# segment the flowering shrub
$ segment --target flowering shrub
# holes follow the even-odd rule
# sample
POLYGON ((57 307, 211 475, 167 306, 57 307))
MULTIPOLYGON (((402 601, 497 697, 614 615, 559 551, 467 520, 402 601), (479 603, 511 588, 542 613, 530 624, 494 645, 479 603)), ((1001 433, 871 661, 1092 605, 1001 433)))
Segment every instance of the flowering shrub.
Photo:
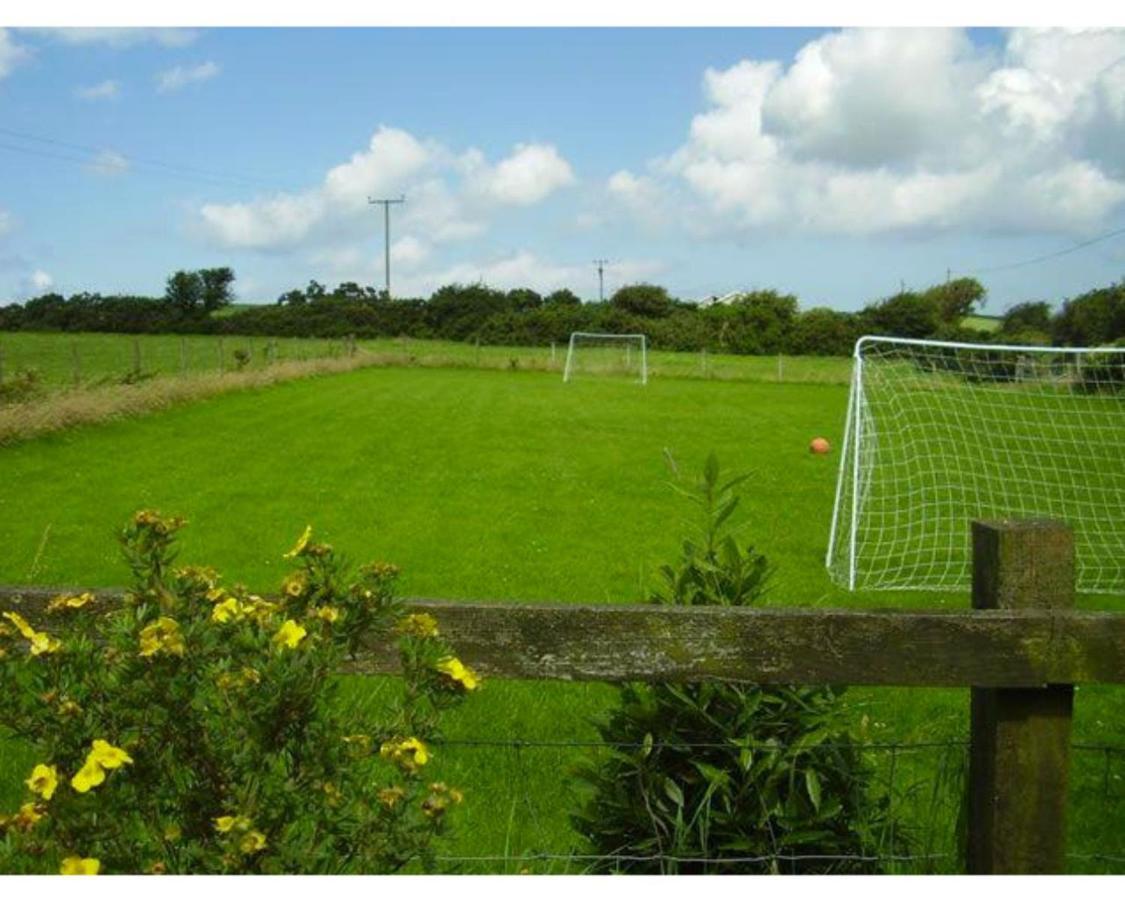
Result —
POLYGON ((0 620, 0 722, 36 749, 39 761, 26 776, 27 798, 15 811, 0 810, 0 872, 121 873, 393 872, 411 863, 434 867, 433 840, 446 829, 448 812, 463 800, 460 791, 426 779, 431 741, 441 714, 480 686, 476 674, 456 658, 428 614, 405 614, 393 594, 397 568, 378 562, 351 574, 328 545, 313 541, 310 527, 286 556, 296 564, 275 601, 225 583, 212 568, 174 565, 174 536, 184 521, 141 510, 123 531, 122 542, 135 584, 115 606, 91 593, 60 596, 49 603, 41 624, 34 625, 17 610, 4 611, 0 620), (340 700, 338 671, 368 643, 393 638, 403 669, 403 693, 385 721, 358 723, 340 700))

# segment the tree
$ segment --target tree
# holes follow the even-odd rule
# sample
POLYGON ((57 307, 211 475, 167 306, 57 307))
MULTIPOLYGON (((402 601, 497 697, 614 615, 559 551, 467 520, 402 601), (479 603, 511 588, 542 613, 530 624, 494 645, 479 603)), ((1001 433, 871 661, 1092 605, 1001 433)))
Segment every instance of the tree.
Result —
POLYGON ((229 305, 233 299, 232 285, 236 276, 230 267, 217 267, 199 270, 198 275, 201 281, 202 289, 202 303, 204 311, 208 313, 229 305))
POLYGON ((974 278, 962 277, 929 288, 921 295, 934 303, 939 317, 945 322, 960 323, 962 319, 973 314, 979 306, 983 306, 986 295, 984 287, 974 278))
POLYGON ((299 289, 292 289, 279 296, 277 303, 279 306, 290 305, 303 305, 307 303, 307 298, 305 292, 299 289))
POLYGON ((528 288, 519 288, 508 291, 507 298, 513 309, 517 311, 523 311, 537 308, 543 304, 543 297, 537 292, 528 288))
POLYGON ((581 305, 581 299, 574 293, 565 287, 552 292, 545 297, 544 302, 547 306, 577 306, 581 305))
POLYGON ((839 311, 827 308, 813 308, 797 316, 790 334, 789 352, 794 354, 847 356, 851 353, 855 342, 859 336, 854 314, 839 311))
POLYGON ((1125 336, 1125 281, 1117 284, 1093 290, 1079 296, 1065 301, 1062 308, 1052 323, 1052 338, 1058 342, 1075 346, 1095 346, 1109 344, 1125 336))
POLYGON ((186 316, 194 314, 202 308, 204 288, 203 280, 198 272, 179 270, 169 277, 166 283, 165 300, 186 316))
POLYGON ((610 302, 613 307, 638 316, 650 318, 660 318, 670 314, 674 306, 674 302, 664 287, 645 283, 622 286, 612 296, 610 302))
POLYGON ((1044 301, 1031 301, 1017 304, 1009 308, 1003 315, 1001 321, 1000 332, 1005 335, 1014 334, 1030 330, 1042 333, 1049 333, 1051 325, 1051 312, 1050 305, 1044 301))
POLYGON ((861 315, 867 331, 878 335, 914 338, 925 338, 933 335, 942 321, 934 297, 909 291, 904 291, 864 308, 861 315))

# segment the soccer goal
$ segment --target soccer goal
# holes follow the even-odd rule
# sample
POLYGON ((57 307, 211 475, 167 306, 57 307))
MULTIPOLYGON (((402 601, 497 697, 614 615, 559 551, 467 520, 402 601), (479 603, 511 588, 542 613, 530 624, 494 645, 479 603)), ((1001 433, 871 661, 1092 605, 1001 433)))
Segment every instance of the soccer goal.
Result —
POLYGON ((564 371, 564 382, 569 382, 576 374, 626 375, 635 377, 640 384, 647 384, 647 342, 645 334, 618 334, 574 332, 570 336, 564 371))
POLYGON ((1094 592, 1125 592, 1125 348, 1069 348, 984 345, 864 336, 857 343, 826 563, 834 580, 850 589, 966 589, 971 581, 970 520, 1044 516, 1063 520, 1075 530, 1078 590, 1094 592))

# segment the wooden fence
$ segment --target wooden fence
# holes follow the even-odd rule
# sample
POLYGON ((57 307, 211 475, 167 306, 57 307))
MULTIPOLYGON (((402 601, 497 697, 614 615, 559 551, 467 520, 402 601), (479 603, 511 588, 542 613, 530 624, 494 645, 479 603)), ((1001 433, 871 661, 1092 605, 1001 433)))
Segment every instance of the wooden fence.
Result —
MULTIPOLYGON (((1066 526, 1050 520, 973 522, 972 610, 959 611, 850 610, 806 608, 731 609, 646 606, 479 603, 415 600, 409 605, 432 614, 464 660, 488 676, 521 679, 680 682, 720 679, 762 684, 816 684, 971 687, 971 723, 967 870, 972 873, 1050 873, 1064 871, 1067 791, 1074 684, 1125 683, 1125 614, 1075 611, 1074 537, 1066 526)), ((19 603, 29 617, 38 619, 43 606, 59 589, 3 588, 0 601, 19 603)), ((393 673, 395 656, 388 648, 373 647, 356 660, 352 672, 393 673)))

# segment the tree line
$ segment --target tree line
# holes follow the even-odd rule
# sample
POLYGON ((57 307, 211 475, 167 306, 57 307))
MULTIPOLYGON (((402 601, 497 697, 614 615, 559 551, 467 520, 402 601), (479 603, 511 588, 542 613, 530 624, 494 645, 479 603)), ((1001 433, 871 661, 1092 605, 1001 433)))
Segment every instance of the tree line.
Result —
POLYGON ((392 298, 374 288, 347 281, 331 289, 316 281, 282 294, 274 304, 232 307, 234 272, 225 267, 173 273, 162 297, 78 293, 67 298, 54 292, 0 308, 0 330, 98 331, 136 333, 178 332, 333 338, 348 335, 364 338, 400 336, 522 346, 565 342, 572 331, 644 332, 655 349, 741 354, 848 355, 859 335, 870 334, 966 341, 998 341, 1021 344, 1104 345, 1125 339, 1125 280, 1066 299, 1056 310, 1046 300, 1016 304, 999 317, 998 330, 974 327, 973 315, 981 312, 986 291, 975 278, 960 278, 874 300, 856 313, 819 307, 802 310, 796 295, 757 289, 715 302, 695 303, 674 298, 663 286, 642 283, 621 287, 605 302, 585 302, 566 288, 544 295, 526 287, 503 291, 479 283, 444 285, 427 298, 392 298))

